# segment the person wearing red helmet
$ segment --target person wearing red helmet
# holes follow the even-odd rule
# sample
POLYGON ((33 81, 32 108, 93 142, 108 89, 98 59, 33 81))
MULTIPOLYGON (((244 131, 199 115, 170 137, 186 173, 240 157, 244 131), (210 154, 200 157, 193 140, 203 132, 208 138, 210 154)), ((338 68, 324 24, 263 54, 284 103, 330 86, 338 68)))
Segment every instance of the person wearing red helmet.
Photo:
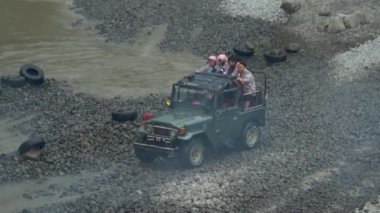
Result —
POLYGON ((228 64, 227 63, 228 57, 224 54, 219 54, 217 57, 217 62, 216 69, 218 73, 224 74, 228 68, 228 64))
POLYGON ((213 73, 217 71, 216 69, 217 61, 217 57, 214 55, 212 55, 208 57, 208 60, 206 65, 202 67, 198 70, 197 69, 196 73, 205 73, 203 72, 209 73, 213 73))

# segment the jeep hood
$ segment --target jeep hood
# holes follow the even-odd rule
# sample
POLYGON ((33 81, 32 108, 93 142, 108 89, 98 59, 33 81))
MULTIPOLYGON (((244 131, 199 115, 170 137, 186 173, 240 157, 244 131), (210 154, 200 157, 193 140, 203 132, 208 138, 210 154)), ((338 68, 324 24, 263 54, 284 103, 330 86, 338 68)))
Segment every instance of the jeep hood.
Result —
POLYGON ((213 118, 212 117, 211 115, 203 112, 197 111, 170 111, 166 113, 152 119, 149 123, 161 125, 168 125, 179 128, 186 126, 190 126, 194 124, 201 123, 213 118))

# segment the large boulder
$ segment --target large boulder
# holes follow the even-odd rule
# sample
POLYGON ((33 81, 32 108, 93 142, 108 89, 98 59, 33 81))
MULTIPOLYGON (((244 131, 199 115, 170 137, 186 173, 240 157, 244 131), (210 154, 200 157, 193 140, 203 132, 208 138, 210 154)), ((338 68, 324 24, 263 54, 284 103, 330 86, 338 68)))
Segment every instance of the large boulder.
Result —
POLYGON ((295 0, 283 0, 283 1, 280 7, 281 8, 287 13, 290 14, 294 13, 300 9, 301 7, 301 3, 299 1, 295 0))
POLYGON ((354 28, 358 27, 358 26, 363 24, 367 24, 368 22, 366 15, 364 13, 356 11, 356 12, 353 13, 348 15, 343 16, 343 21, 346 28, 354 28))
POLYGON ((330 33, 337 33, 345 30, 346 28, 343 19, 343 17, 338 15, 339 16, 334 16, 329 19, 327 25, 327 31, 330 33))
POLYGON ((315 16, 313 21, 316 26, 319 30, 327 30, 330 18, 331 17, 320 16, 316 15, 318 16, 315 16))

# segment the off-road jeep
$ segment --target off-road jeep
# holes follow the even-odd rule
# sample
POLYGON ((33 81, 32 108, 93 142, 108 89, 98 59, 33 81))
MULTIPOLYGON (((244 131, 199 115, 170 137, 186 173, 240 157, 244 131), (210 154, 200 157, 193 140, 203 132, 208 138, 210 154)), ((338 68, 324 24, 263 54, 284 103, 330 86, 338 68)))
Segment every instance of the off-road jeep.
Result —
POLYGON ((159 116, 145 115, 145 121, 139 131, 140 135, 139 141, 134 143, 135 154, 137 158, 144 162, 150 162, 160 156, 165 157, 171 157, 176 156, 185 167, 196 167, 201 165, 204 161, 207 151, 216 150, 226 144, 238 144, 247 149, 252 149, 259 142, 260 136, 260 127, 265 125, 266 105, 266 78, 263 73, 253 72, 257 83, 256 75, 262 75, 264 82, 262 87, 257 86, 257 90, 254 98, 254 104, 247 109, 243 108, 244 104, 239 87, 234 79, 225 75, 205 73, 199 73, 187 76, 173 85, 171 98, 167 100, 168 111, 159 116))

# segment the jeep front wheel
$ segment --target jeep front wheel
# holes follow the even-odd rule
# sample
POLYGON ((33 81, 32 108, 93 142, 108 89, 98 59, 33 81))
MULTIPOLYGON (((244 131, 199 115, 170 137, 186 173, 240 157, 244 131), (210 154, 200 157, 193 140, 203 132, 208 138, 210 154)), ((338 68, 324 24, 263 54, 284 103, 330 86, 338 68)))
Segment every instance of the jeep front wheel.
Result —
POLYGON ((193 139, 181 149, 179 157, 179 159, 183 165, 184 166, 188 168, 192 168, 197 167, 202 165, 204 161, 206 152, 206 149, 203 142, 201 140, 197 139, 193 139))
POLYGON ((253 123, 248 123, 245 127, 243 134, 242 142, 243 148, 247 149, 251 149, 255 147, 258 143, 260 138, 260 131, 258 127, 253 123))
POLYGON ((153 152, 144 150, 142 149, 135 148, 135 155, 140 161, 144 163, 148 163, 152 162, 158 157, 158 153, 153 152))

